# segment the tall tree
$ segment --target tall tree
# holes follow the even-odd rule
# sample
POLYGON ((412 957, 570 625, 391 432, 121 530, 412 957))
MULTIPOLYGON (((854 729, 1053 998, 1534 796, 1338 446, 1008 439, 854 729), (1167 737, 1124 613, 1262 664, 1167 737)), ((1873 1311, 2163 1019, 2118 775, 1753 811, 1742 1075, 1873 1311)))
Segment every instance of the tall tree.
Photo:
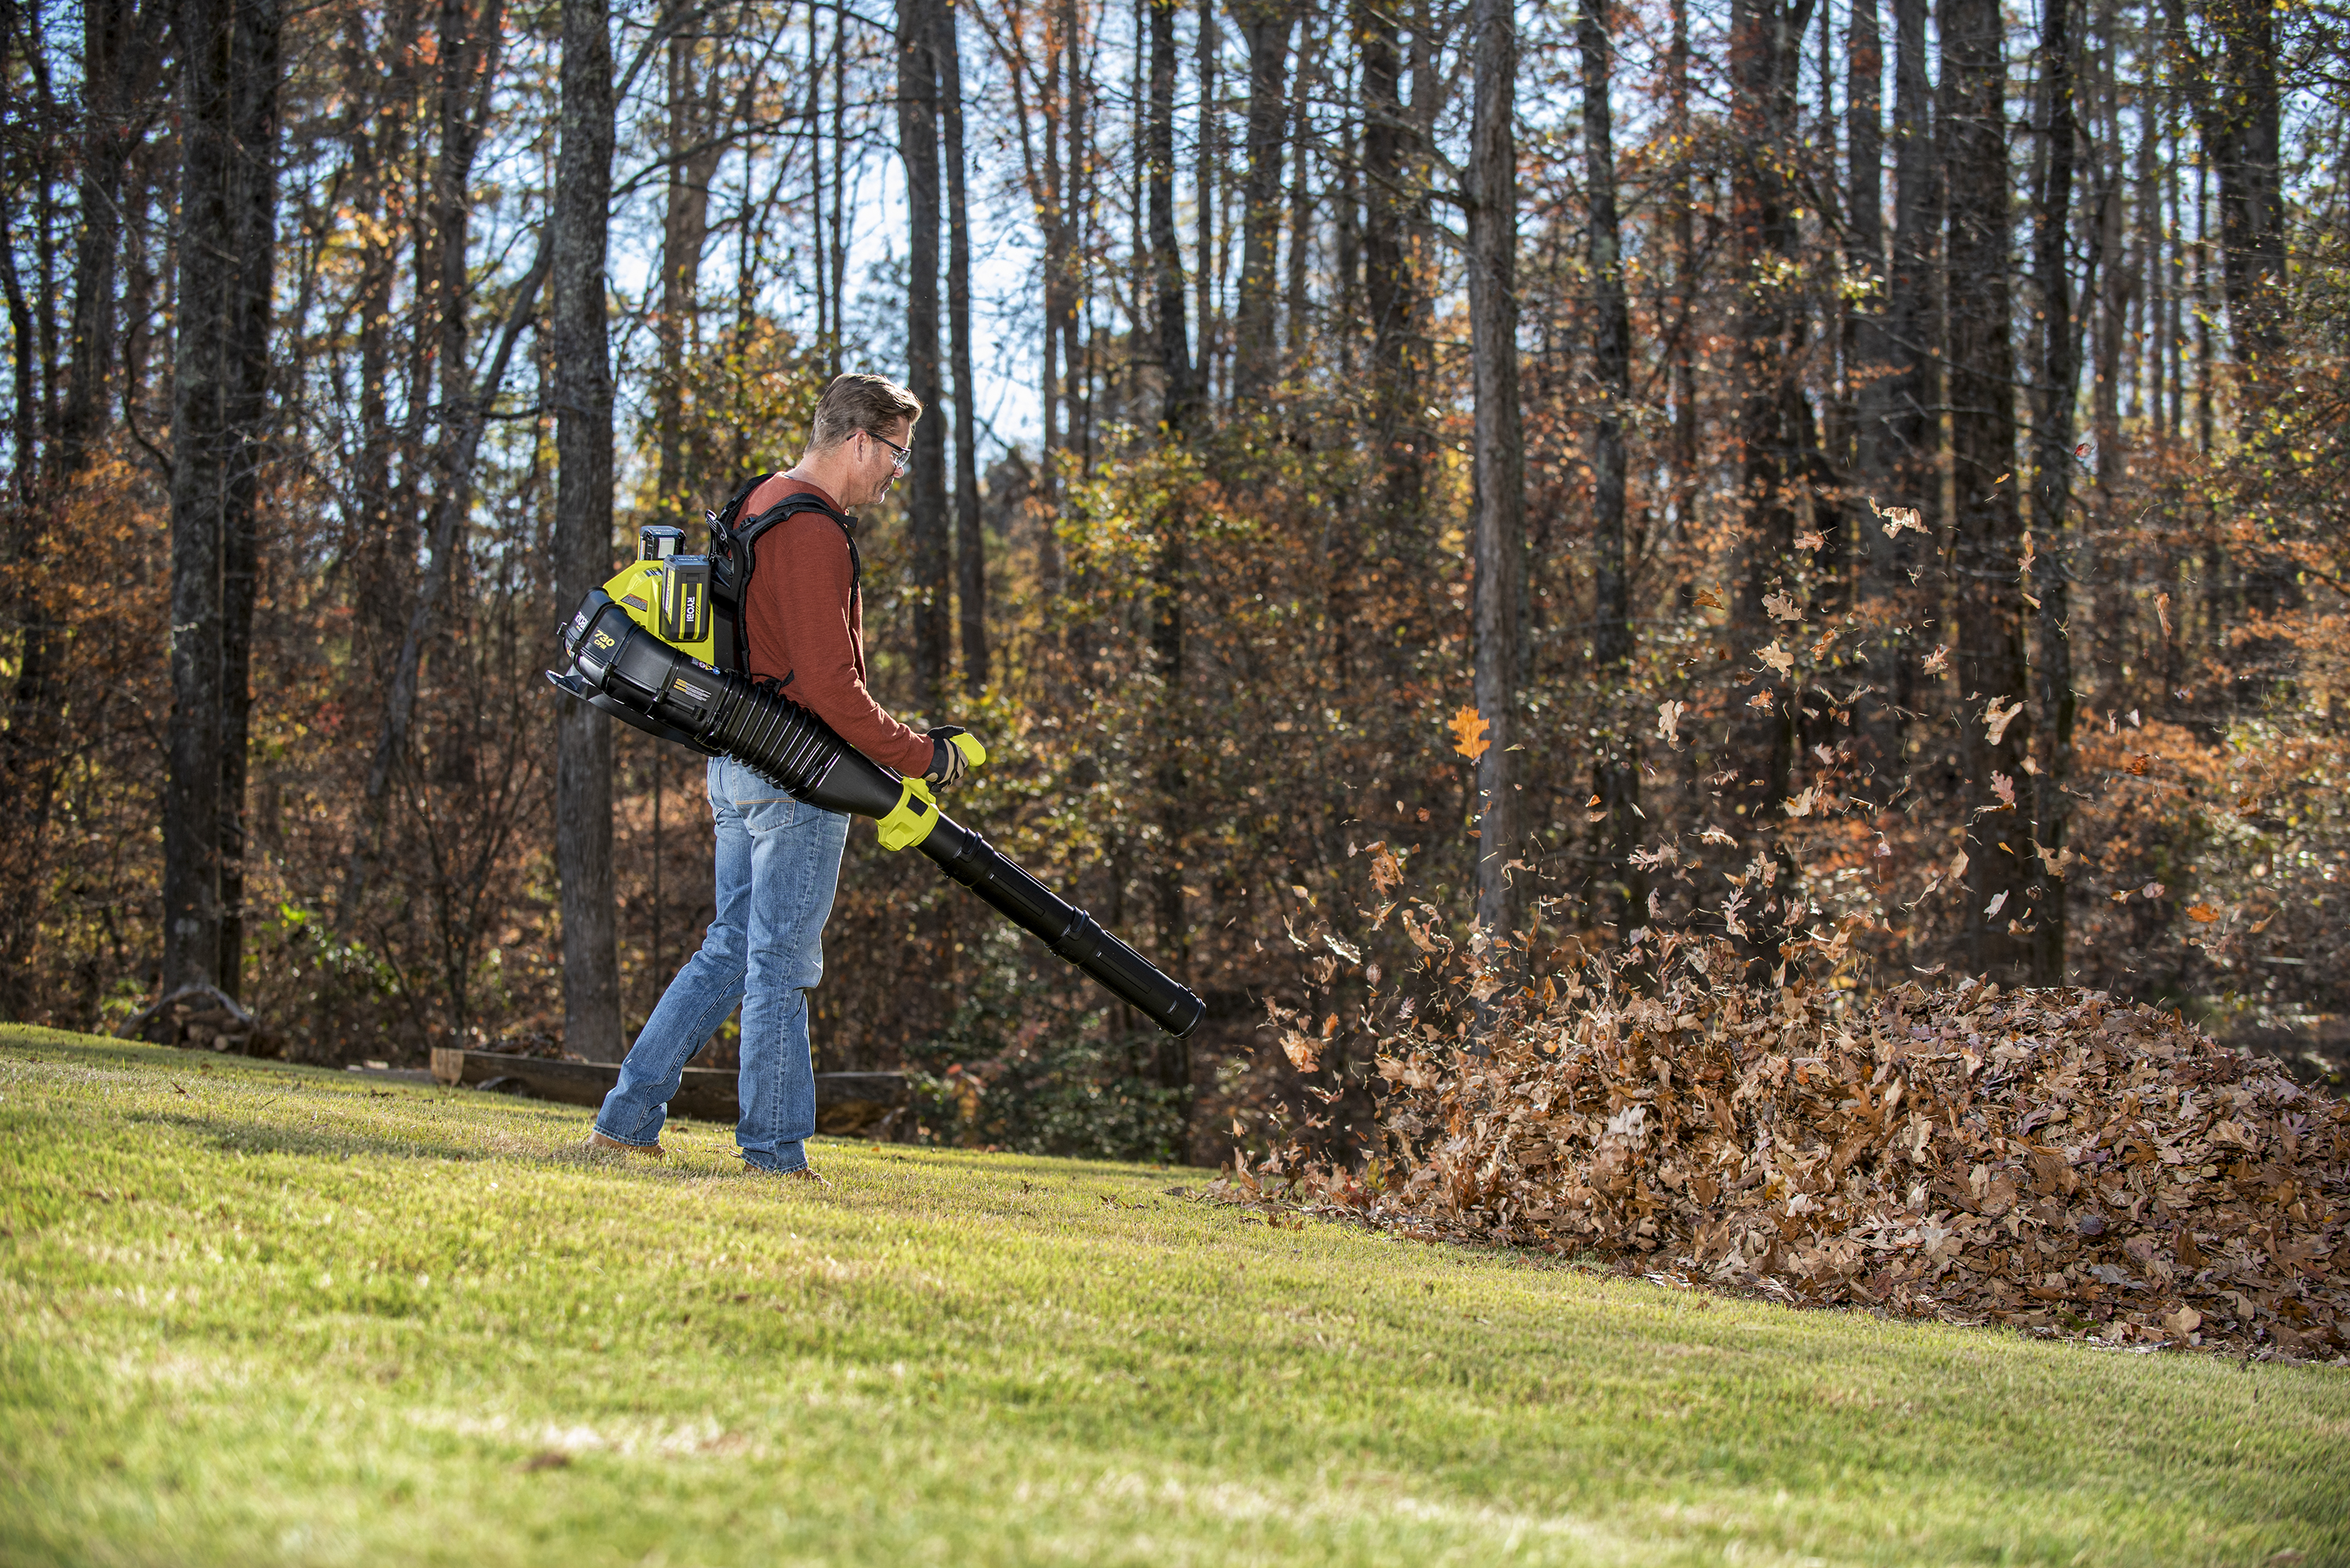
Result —
MULTIPOLYGON (((565 0, 561 16, 560 134, 552 225, 551 331, 558 474, 554 538, 556 598, 567 610, 611 572, 614 521, 612 413, 614 394, 606 324, 606 269, 615 130, 612 57, 607 0, 565 0)), ((582 703, 565 702, 556 722, 556 861, 561 888, 565 1044, 588 1061, 619 1061, 624 1051, 619 1001, 615 893, 612 867, 613 740, 608 718, 582 703)))
POLYGON ((1421 470, 1417 443, 1419 398, 1410 334, 1416 311, 1405 234, 1412 204, 1406 188, 1410 132, 1401 96, 1401 57, 1396 8, 1388 0, 1354 0, 1353 22, 1361 70, 1365 303, 1371 331, 1370 366, 1373 444, 1382 469, 1379 527, 1390 538, 1416 525, 1421 501, 1421 470))
POLYGON ((1196 396, 1187 327, 1185 284, 1173 196, 1175 82, 1177 71, 1175 22, 1177 0, 1149 0, 1150 54, 1146 145, 1149 225, 1159 363, 1162 384, 1161 422, 1171 434, 1182 435, 1193 416, 1196 396))
POLYGON ((1202 413, 1211 413, 1215 385, 1217 255, 1219 240, 1216 214, 1223 156, 1222 105, 1219 97, 1220 34, 1214 0, 1199 0, 1195 44, 1195 64, 1199 99, 1197 144, 1194 156, 1196 281, 1199 346, 1195 383, 1202 413))
POLYGON ((1882 47, 1877 0, 1853 0, 1848 23, 1846 119, 1848 187, 1845 228, 1846 269, 1852 279, 1878 278, 1880 291, 1849 313, 1845 348, 1847 373, 1856 385, 1855 472, 1863 490, 1890 494, 1887 444, 1883 426, 1887 400, 1880 372, 1888 357, 1883 328, 1881 284, 1886 269, 1882 177, 1882 47))
POLYGON ((2095 481, 2100 509, 2111 504, 2119 462, 2120 393, 2131 274, 2125 259, 2126 197, 2124 193, 2117 56, 2120 46, 2119 0, 2095 0, 2094 132, 2092 154, 2095 179, 2094 243, 2099 278, 2091 406, 2092 428, 2095 443, 2095 481))
MULTIPOLYGON (((1055 491, 1057 470, 1053 454, 1059 442, 1057 421, 1062 408, 1061 355, 1069 307, 1065 301, 1072 290, 1071 235, 1062 163, 1061 130, 1067 101, 1063 87, 1065 59, 1074 67, 1075 57, 1056 13, 1048 10, 1045 22, 1045 67, 1038 107, 1043 130, 1041 182, 1031 192, 1043 238, 1044 311, 1041 374, 1043 459, 1036 470, 1043 496, 1049 505, 1055 491)), ((1024 151, 1030 119, 1024 107, 1019 115, 1024 151)), ((1043 548, 1049 554, 1054 535, 1049 526, 1043 531, 1043 548)))
MULTIPOLYGON (((703 61, 699 30, 685 24, 686 0, 671 0, 665 24, 673 30, 666 44, 666 159, 661 229, 660 307, 655 322, 656 368, 651 389, 657 449, 657 507, 672 523, 691 515, 692 465, 687 451, 686 364, 698 299, 700 274, 708 231, 710 189, 724 144, 715 133, 722 83, 720 73, 703 61)), ((818 231, 812 248, 817 259, 820 338, 823 335, 822 305, 821 163, 813 154, 818 231)), ((816 83, 821 78, 811 54, 809 119, 813 122, 816 83)))
POLYGON ((973 369, 971 317, 971 253, 963 96, 956 8, 952 0, 936 0, 934 15, 947 183, 949 244, 947 295, 955 403, 954 558, 963 688, 973 697, 983 691, 989 680, 984 545, 976 461, 977 391, 973 369))
POLYGON ((84 36, 77 212, 78 223, 73 275, 69 361, 59 438, 59 468, 68 474, 78 469, 104 425, 117 351, 116 274, 128 162, 159 108, 153 98, 173 8, 159 0, 88 0, 83 8, 84 36))
POLYGON ((1299 47, 1297 66, 1293 75, 1289 138, 1292 149, 1288 223, 1289 238, 1285 271, 1285 352, 1290 366, 1303 368, 1312 323, 1309 296, 1309 260, 1313 248, 1315 202, 1311 178, 1313 137, 1312 107, 1320 43, 1315 35, 1315 19, 1310 13, 1304 19, 1305 36, 1299 47))
POLYGON ((1473 17, 1474 95, 1467 190, 1468 285, 1472 359, 1474 489, 1472 630, 1474 700, 1490 743, 1476 765, 1480 799, 1475 880, 1478 926, 1498 948, 1512 937, 1514 910, 1508 869, 1521 831, 1514 758, 1524 521, 1523 456, 1516 342, 1517 170, 1514 129, 1517 44, 1513 0, 1475 0, 1473 17))
POLYGON ((244 959, 252 634, 259 574, 258 545, 264 469, 270 449, 270 350, 277 246, 279 96, 283 15, 280 0, 240 0, 236 12, 236 69, 232 108, 236 135, 234 276, 227 324, 232 337, 226 412, 234 441, 224 485, 222 619, 224 697, 220 836, 220 986, 233 997, 240 992, 244 959))
POLYGON ((1895 217, 1882 317, 1868 320, 1861 359, 1866 379, 1859 434, 1864 494, 1881 506, 1916 512, 1917 530, 1872 519, 1859 531, 1867 549, 1862 586, 1870 634, 1870 678, 1879 695, 1863 710, 1861 726, 1867 760, 1891 791, 1909 771, 1909 719, 1922 702, 1918 630, 1929 610, 1918 581, 1939 526, 1939 252, 1940 170, 1932 119, 1933 91, 1928 67, 1927 0, 1892 0, 1895 44, 1895 99, 1892 127, 1895 217))
MULTIPOLYGON (((1149 0, 1149 67, 1143 153, 1147 166, 1148 232, 1161 392, 1160 421, 1168 441, 1188 441, 1203 410, 1187 340, 1185 282, 1173 199, 1176 57, 1175 21, 1177 0, 1149 0)), ((1169 503, 1155 519, 1159 538, 1152 566, 1151 653, 1169 733, 1178 733, 1184 691, 1186 576, 1190 545, 1182 506, 1169 503)), ((1180 958, 1191 950, 1179 848, 1188 835, 1190 793, 1180 747, 1163 747, 1153 780, 1159 831, 1165 849, 1152 873, 1154 914, 1162 950, 1180 958)), ((1163 1036, 1157 1044, 1154 1066, 1159 1085, 1173 1095, 1187 1130, 1192 1109, 1192 1053, 1188 1042, 1163 1036)))
POLYGON ((2251 362, 2283 341, 2280 294, 2285 273, 2285 210, 2282 182, 2282 103, 2279 88, 2275 7, 2262 0, 2207 0, 2202 8, 2209 38, 2199 38, 2188 16, 2188 0, 2166 0, 2171 38, 2200 125, 2204 151, 2218 173, 2223 287, 2238 358, 2251 362))
MULTIPOLYGON (((1957 644, 1953 664, 1965 716, 1964 768, 1977 791, 1991 790, 1995 774, 2017 782, 2034 720, 2028 714, 2003 722, 2000 715, 2028 696, 2016 484, 2015 365, 2011 332, 2010 198, 2002 20, 1997 0, 1944 0, 1940 15, 1944 88, 1950 111, 1943 138, 1948 181, 1948 322, 1957 644)), ((2023 923, 2029 847, 2018 827, 1980 834, 1982 851, 1970 858, 1967 919, 1970 959, 1978 972, 2013 975, 2028 950, 2015 936, 2023 923)))
MULTIPOLYGON (((1783 576, 1794 537, 1790 465, 1798 441, 1788 416, 1801 398, 1789 342, 1793 315, 1778 263, 1791 256, 1794 237, 1787 172, 1794 161, 1794 85, 1808 0, 1792 16, 1785 0, 1736 0, 1731 12, 1731 221, 1739 276, 1752 281, 1740 293, 1735 353, 1742 491, 1742 565, 1732 618, 1750 647, 1767 638, 1772 618, 1763 606, 1783 576)), ((1794 693, 1776 692, 1771 705, 1747 708, 1740 745, 1763 792, 1749 818, 1767 820, 1787 791, 1793 752, 1794 693)))
POLYGON ((240 898, 244 744, 259 457, 266 389, 268 322, 275 231, 279 13, 274 0, 194 0, 180 13, 182 205, 172 481, 172 711, 168 723, 164 826, 163 993, 201 983, 234 992, 238 983, 233 900, 240 898))
POLYGON ((926 410, 910 438, 915 455, 907 483, 907 516, 913 566, 913 662, 918 701, 934 721, 941 715, 951 667, 945 431, 940 358, 939 245, 941 208, 937 40, 942 29, 941 0, 899 0, 897 54, 899 149, 907 182, 910 229, 906 310, 909 388, 926 410))
POLYGON ((1669 346, 1673 420, 1672 449, 1677 520, 1685 527, 1691 522, 1699 483, 1694 305, 1699 286, 1699 263, 1696 255, 1692 171, 1697 157, 1689 103, 1690 66, 1688 0, 1670 0, 1667 69, 1669 129, 1673 143, 1667 206, 1672 247, 1674 292, 1669 346))
MULTIPOLYGON (((1586 254, 1591 291, 1592 361, 1596 400, 1589 443, 1592 478, 1592 523, 1596 548, 1593 646, 1596 684, 1602 692, 1622 691, 1633 652, 1626 525, 1627 467, 1625 424, 1631 400, 1629 315, 1623 269, 1612 122, 1613 50, 1604 0, 1585 0, 1575 26, 1582 68, 1582 115, 1587 200, 1586 254)), ((1630 858, 1639 838, 1638 731, 1621 721, 1605 727, 1595 763, 1594 790, 1607 816, 1606 879, 1615 891, 1619 928, 1627 931, 1645 918, 1646 878, 1630 858)))
POLYGON ((1244 0, 1233 8, 1249 53, 1250 93, 1245 130, 1247 166, 1243 187, 1243 261, 1235 317, 1235 359, 1233 394, 1243 406, 1269 390, 1279 367, 1275 312, 1278 296, 1277 251, 1281 223, 1281 179, 1287 118, 1284 85, 1296 12, 1292 0, 1244 0))
POLYGON ((1060 334, 1064 353, 1063 391, 1067 404, 1069 447, 1089 461, 1091 435, 1091 347, 1080 320, 1087 301, 1088 224, 1091 211, 1093 162, 1088 107, 1093 72, 1086 44, 1084 0, 1061 0, 1059 10, 1066 81, 1061 126, 1066 138, 1066 182, 1063 189, 1064 285, 1060 298, 1060 334))
POLYGON ((2031 978, 2036 985, 2064 984, 2068 912, 2063 853, 2070 812, 2065 787, 2072 770, 2072 733, 2075 711, 2071 654, 2068 570, 2073 437, 2079 361, 2069 245, 2078 132, 2074 103, 2077 49, 2072 26, 2073 0, 2044 0, 2042 16, 2042 183, 2034 203, 2033 270, 2040 304, 2040 360, 2033 400, 2033 515, 2042 542, 2031 586, 2038 602, 2033 697, 2037 713, 2033 849, 2040 897, 2031 947, 2031 978))

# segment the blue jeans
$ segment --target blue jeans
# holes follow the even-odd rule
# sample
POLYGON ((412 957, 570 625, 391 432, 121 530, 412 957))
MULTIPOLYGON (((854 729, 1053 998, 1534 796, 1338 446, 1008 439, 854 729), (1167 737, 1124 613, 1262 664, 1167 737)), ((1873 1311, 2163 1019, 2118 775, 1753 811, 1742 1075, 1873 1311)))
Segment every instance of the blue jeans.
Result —
POLYGON ((787 1173, 806 1166, 803 1141, 816 1131, 815 1087, 808 1027, 809 993, 822 977, 821 933, 833 902, 849 817, 796 801, 747 768, 722 757, 708 764, 708 794, 715 822, 715 916, 701 946, 671 981, 623 1063, 618 1084, 604 1100, 595 1126, 605 1137, 639 1147, 656 1145, 684 1067, 738 1005, 742 1007, 738 1142, 744 1161, 754 1168, 787 1173))

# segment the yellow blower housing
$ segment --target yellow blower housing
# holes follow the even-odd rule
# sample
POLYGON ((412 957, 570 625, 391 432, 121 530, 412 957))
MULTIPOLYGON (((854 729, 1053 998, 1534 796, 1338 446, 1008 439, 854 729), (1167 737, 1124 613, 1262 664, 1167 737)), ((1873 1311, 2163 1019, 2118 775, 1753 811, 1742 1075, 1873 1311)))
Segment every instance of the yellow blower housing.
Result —
POLYGON ((641 529, 641 556, 605 584, 604 591, 648 632, 704 663, 716 667, 717 606, 712 593, 712 565, 709 556, 676 554, 683 539, 682 530, 664 524, 641 529))

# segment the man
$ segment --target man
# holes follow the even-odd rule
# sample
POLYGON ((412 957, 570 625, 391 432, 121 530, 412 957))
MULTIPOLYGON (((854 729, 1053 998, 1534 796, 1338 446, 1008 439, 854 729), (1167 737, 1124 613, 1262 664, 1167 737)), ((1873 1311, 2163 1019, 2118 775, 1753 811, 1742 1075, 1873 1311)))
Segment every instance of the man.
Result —
MULTIPOLYGON (((815 1132, 815 1089, 808 1029, 808 995, 822 975, 821 935, 833 898, 849 818, 795 800, 753 771, 727 758, 711 760, 707 788, 716 826, 715 915, 702 946, 673 979, 629 1054, 588 1138, 588 1147, 662 1158, 660 1134, 686 1064, 739 1003, 742 1008, 738 1148, 750 1168, 820 1181, 807 1163, 803 1142, 815 1132)), ((762 532, 742 609, 751 675, 775 681, 871 759, 941 785, 960 781, 964 754, 944 740, 911 730, 884 711, 867 689, 853 511, 878 503, 911 460, 910 435, 922 404, 901 387, 876 376, 839 376, 820 397, 809 449, 797 465, 762 483, 738 513, 746 523, 795 493, 814 497, 823 509, 800 511, 762 532)))

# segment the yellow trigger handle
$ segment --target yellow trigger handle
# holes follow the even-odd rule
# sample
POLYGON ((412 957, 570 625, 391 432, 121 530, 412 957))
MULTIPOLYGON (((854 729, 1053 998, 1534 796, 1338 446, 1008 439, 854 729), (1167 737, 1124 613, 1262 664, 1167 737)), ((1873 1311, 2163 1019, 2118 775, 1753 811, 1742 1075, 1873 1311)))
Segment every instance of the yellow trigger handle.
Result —
POLYGON ((920 844, 940 820, 934 794, 923 778, 909 774, 902 778, 899 798, 896 805, 877 822, 878 837, 883 848, 894 853, 920 844))
MULTIPOLYGON (((904 775, 897 805, 876 822, 879 839, 885 850, 895 852, 918 846, 928 836, 940 818, 935 794, 925 780, 917 774, 904 775)), ((984 763, 987 754, 982 742, 966 732, 946 738, 961 752, 969 766, 975 767, 984 763)))

